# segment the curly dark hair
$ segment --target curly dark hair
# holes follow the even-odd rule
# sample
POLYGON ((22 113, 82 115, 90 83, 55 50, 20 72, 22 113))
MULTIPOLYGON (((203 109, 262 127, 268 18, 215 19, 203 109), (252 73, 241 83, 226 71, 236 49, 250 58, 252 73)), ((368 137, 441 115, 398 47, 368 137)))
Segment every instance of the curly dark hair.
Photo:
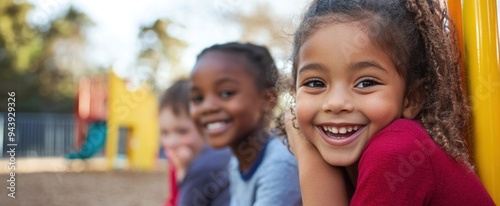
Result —
POLYGON ((424 106, 416 117, 436 143, 446 151, 450 156, 472 168, 467 150, 464 131, 469 121, 469 108, 460 73, 460 55, 457 55, 458 47, 449 26, 453 26, 446 14, 446 10, 442 8, 437 0, 315 0, 308 8, 294 36, 292 80, 290 91, 294 93, 297 75, 297 56, 302 44, 315 32, 327 24, 342 22, 360 22, 365 28, 370 39, 387 52, 395 64, 399 74, 406 80, 406 96, 424 106))

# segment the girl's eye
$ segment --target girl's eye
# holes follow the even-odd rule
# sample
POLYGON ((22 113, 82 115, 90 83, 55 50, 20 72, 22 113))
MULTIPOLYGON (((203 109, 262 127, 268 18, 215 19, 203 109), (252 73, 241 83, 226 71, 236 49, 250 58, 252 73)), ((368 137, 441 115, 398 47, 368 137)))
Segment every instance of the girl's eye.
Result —
POLYGON ((302 85, 305 86, 315 88, 321 87, 325 87, 325 85, 322 81, 318 80, 311 80, 306 82, 302 85))
POLYGON ((191 97, 191 101, 196 104, 197 103, 199 103, 203 101, 203 97, 200 95, 195 95, 191 97))
POLYGON ((223 98, 227 98, 233 95, 235 92, 230 90, 222 90, 224 91, 220 92, 220 96, 223 98))
POLYGON ((368 80, 364 80, 358 83, 355 87, 360 88, 364 88, 374 86, 379 84, 378 82, 373 80, 367 79, 368 80))

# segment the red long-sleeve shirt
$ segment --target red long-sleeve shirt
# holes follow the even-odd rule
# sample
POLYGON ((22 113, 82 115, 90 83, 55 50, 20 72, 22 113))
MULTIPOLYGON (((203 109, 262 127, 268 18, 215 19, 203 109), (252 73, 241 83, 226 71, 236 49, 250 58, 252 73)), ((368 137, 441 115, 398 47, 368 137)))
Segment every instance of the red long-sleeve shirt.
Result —
POLYGON ((494 205, 494 203, 475 173, 461 163, 456 161, 437 145, 417 121, 404 119, 398 119, 373 136, 368 143, 365 150, 360 159, 358 167, 359 171, 355 193, 350 205, 494 205))
POLYGON ((168 176, 169 174, 168 180, 169 178, 168 186, 168 190, 169 188, 170 195, 167 199, 164 204, 164 206, 177 206, 178 194, 178 188, 177 183, 175 170, 175 166, 174 165, 170 163, 169 165, 169 169, 168 176))

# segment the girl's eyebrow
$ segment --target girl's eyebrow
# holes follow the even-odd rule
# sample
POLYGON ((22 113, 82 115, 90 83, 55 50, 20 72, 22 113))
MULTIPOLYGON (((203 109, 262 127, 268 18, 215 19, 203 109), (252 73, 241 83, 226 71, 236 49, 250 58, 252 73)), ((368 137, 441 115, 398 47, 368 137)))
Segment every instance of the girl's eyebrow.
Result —
MULTIPOLYGON (((385 68, 375 61, 370 60, 366 60, 364 61, 360 61, 349 65, 350 70, 360 70, 372 67, 378 69, 387 73, 388 72, 385 68)), ((310 64, 308 64, 299 68, 298 73, 299 74, 300 74, 306 71, 322 71, 327 70, 322 64, 314 63, 310 64)))
POLYGON ((321 64, 315 63, 311 63, 313 64, 308 64, 299 68, 298 73, 299 74, 303 73, 303 72, 311 70, 312 71, 323 71, 327 69, 321 64))
POLYGON ((365 61, 360 61, 353 64, 348 67, 352 69, 353 70, 360 70, 365 69, 371 67, 373 67, 381 70, 387 73, 388 71, 382 66, 375 61, 367 60, 365 61))
MULTIPOLYGON (((222 78, 216 81, 215 84, 216 86, 226 83, 233 83, 237 84, 239 83, 238 81, 228 77, 223 77, 225 78, 222 78)), ((192 86, 190 91, 193 92, 193 91, 197 91, 199 88, 195 86, 192 86)))
POLYGON ((238 84, 239 82, 233 79, 228 77, 223 77, 225 78, 222 78, 216 81, 215 84, 216 85, 221 85, 221 84, 229 82, 230 83, 234 83, 238 84))

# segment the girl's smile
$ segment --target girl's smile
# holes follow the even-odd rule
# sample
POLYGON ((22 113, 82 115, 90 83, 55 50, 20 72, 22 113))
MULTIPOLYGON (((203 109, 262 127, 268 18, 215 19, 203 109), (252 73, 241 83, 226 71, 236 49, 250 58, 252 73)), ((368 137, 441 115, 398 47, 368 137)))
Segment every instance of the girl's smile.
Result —
POLYGON ((365 127, 365 125, 351 124, 330 124, 326 125, 326 124, 321 126, 317 126, 317 128, 322 135, 326 142, 332 145, 333 146, 341 146, 346 145, 350 143, 356 139, 363 130, 365 127))
POLYGON ((333 23, 316 31, 305 41, 298 53, 296 88, 296 105, 298 125, 309 141, 314 144, 325 160, 332 165, 339 166, 349 166, 354 164, 360 157, 367 143, 373 135, 396 119, 402 117, 408 102, 405 96, 405 81, 398 72, 392 59, 380 46, 376 44, 366 35, 363 23, 359 22, 350 22, 346 23, 333 23))
POLYGON ((266 100, 258 90, 254 80, 251 68, 247 68, 250 64, 243 55, 238 55, 216 51, 212 51, 201 56, 194 68, 191 79, 192 80, 191 101, 191 115, 196 123, 199 130, 208 138, 208 142, 214 147, 218 148, 228 146, 234 146, 262 126, 263 113, 266 100))
POLYGON ((230 128, 232 120, 214 120, 212 121, 205 121, 208 122, 202 121, 202 124, 205 131, 206 134, 210 136, 213 136, 221 134, 225 132, 230 128))
POLYGON ((299 168, 303 205, 322 205, 333 202, 337 205, 495 205, 470 163, 467 144, 470 130, 469 119, 470 115, 463 66, 463 53, 453 20, 461 20, 449 17, 449 9, 460 8, 460 1, 453 7, 437 0, 314 0, 308 7, 294 35, 291 92, 294 96, 290 110, 286 113, 284 121, 290 148, 297 158, 299 168))

